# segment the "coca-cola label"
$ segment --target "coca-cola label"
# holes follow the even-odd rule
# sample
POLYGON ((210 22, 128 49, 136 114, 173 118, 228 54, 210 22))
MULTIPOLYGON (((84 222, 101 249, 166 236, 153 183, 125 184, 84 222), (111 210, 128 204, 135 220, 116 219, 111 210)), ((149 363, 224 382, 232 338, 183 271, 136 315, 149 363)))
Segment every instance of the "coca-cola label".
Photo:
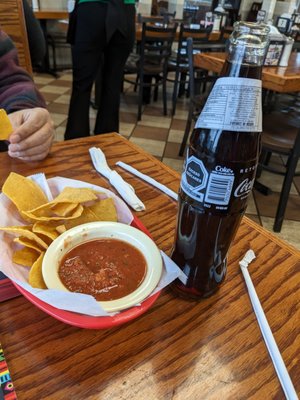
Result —
POLYGON ((222 77, 217 80, 196 123, 195 128, 205 128, 244 132, 262 132, 262 115, 261 92, 262 91, 261 80, 255 79, 236 77, 232 78, 228 77, 222 77))
POLYGON ((233 197, 242 200, 246 199, 253 188, 256 165, 247 165, 247 167, 240 167, 237 169, 235 164, 235 170, 229 166, 217 164, 212 170, 208 171, 203 162, 193 155, 187 154, 181 181, 181 188, 188 196, 209 208, 213 206, 220 211, 227 210, 230 202, 233 197))
POLYGON ((235 190, 234 192, 234 196, 237 197, 241 197, 246 195, 250 193, 253 187, 255 179, 253 179, 251 180, 247 178, 241 182, 235 190))

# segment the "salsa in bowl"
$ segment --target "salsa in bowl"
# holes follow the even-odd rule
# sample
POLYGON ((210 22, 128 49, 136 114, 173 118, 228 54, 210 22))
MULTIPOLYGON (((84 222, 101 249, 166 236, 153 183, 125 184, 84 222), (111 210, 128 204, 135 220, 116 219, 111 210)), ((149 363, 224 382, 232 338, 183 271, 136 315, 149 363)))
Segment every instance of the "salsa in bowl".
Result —
POLYGON ((50 245, 45 254, 42 267, 43 278, 48 288, 93 295, 105 311, 110 312, 120 311, 138 304, 151 294, 159 282, 162 271, 162 258, 156 245, 145 233, 131 226, 116 222, 93 222, 77 226, 63 233, 50 245))

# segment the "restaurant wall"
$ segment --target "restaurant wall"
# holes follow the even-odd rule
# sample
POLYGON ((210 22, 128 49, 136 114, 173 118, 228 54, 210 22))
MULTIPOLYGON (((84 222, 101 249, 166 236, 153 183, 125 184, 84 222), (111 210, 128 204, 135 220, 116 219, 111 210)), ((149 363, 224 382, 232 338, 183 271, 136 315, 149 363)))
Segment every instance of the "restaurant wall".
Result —
POLYGON ((276 4, 276 0, 264 0, 262 6, 262 10, 265 10, 266 12, 266 19, 264 20, 268 21, 273 20, 274 16, 274 12, 276 4))
POLYGON ((176 11, 176 18, 180 19, 183 18, 183 10, 184 0, 169 0, 169 2, 168 11, 172 13, 175 11, 176 11))
POLYGON ((67 10, 67 4, 68 0, 39 0, 40 8, 42 10, 51 10, 55 9, 62 10, 67 10))
POLYGON ((276 4, 274 12, 274 14, 276 17, 281 15, 284 13, 292 14, 295 9, 297 8, 296 2, 295 0, 291 0, 289 1, 277 1, 276 4))
MULTIPOLYGON (((274 24, 278 16, 282 15, 284 13, 288 13, 292 14, 296 6, 296 0, 277 1, 275 0, 262 0, 262 10, 265 10, 267 14, 266 20, 273 19, 274 24)), ((241 20, 245 20, 251 8, 253 2, 258 0, 241 0, 240 10, 241 20)))
POLYGON ((143 14, 146 15, 150 15, 151 13, 152 0, 139 0, 139 1, 137 5, 137 13, 143 14))

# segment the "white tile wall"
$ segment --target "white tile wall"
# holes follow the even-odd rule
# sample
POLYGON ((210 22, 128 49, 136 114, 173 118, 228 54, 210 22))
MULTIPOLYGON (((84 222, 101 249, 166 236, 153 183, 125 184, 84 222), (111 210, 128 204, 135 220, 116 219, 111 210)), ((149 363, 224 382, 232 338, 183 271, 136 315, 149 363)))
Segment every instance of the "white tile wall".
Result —
POLYGON ((40 8, 42 10, 67 10, 67 0, 39 0, 40 8))
POLYGON ((170 0, 169 2, 168 11, 170 12, 172 12, 176 11, 176 18, 181 19, 183 16, 183 10, 184 0, 170 0))
POLYGON ((137 13, 143 14, 145 15, 149 15, 151 14, 151 10, 152 2, 151 0, 140 0, 137 7, 137 13))

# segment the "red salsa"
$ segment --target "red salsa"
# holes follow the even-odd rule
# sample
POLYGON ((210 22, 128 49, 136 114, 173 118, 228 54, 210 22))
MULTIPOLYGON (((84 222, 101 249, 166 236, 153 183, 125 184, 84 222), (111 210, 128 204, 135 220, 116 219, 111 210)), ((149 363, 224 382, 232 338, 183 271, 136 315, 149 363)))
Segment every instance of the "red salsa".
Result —
POLYGON ((144 279, 146 272, 146 261, 143 255, 137 248, 126 242, 116 239, 103 238, 85 242, 71 249, 62 259, 60 263, 58 273, 61 280, 67 289, 73 292, 89 294, 93 296, 99 301, 115 300, 134 292, 144 279))

